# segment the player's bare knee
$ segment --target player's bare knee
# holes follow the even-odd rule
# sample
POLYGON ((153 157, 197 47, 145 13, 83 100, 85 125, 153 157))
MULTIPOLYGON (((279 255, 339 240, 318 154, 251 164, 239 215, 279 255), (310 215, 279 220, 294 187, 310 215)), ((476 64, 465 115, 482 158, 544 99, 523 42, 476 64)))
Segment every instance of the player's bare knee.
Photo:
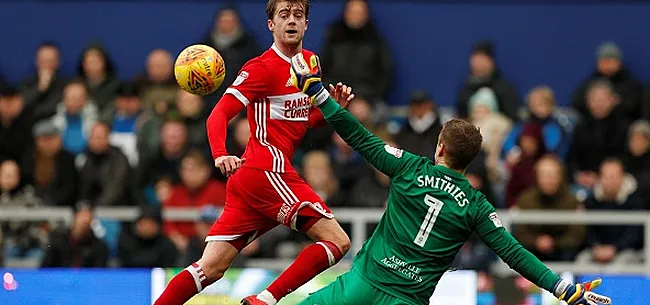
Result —
POLYGON ((231 244, 224 242, 208 242, 201 258, 197 263, 202 269, 209 281, 212 282, 219 280, 230 266, 237 255, 238 251, 231 244))
POLYGON ((351 244, 350 238, 348 236, 342 229, 342 234, 338 234, 335 240, 332 240, 333 244, 334 242, 340 250, 343 255, 344 255, 350 250, 351 244))

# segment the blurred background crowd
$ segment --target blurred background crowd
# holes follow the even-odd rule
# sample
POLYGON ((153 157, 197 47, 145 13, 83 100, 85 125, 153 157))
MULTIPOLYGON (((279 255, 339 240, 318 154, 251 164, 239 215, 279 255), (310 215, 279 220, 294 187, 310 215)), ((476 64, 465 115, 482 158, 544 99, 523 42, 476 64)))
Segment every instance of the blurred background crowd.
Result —
MULTIPOLYGON (((223 56, 227 70, 225 84, 215 93, 205 97, 194 96, 179 89, 173 77, 174 54, 154 47, 144 61, 144 74, 129 80, 117 78, 115 64, 101 42, 92 42, 80 52, 75 75, 60 74, 61 52, 56 42, 42 42, 34 52, 34 75, 19 83, 0 82, 0 207, 63 206, 75 209, 73 225, 35 221, 7 221, 0 224, 0 266, 16 259, 31 258, 37 266, 84 267, 159 267, 186 266, 201 256, 205 235, 224 204, 226 179, 213 167, 205 130, 205 119, 244 63, 269 47, 258 43, 242 24, 238 10, 227 7, 218 12, 204 37, 195 42, 213 46, 223 56), (93 216, 96 206, 138 206, 142 212, 135 222, 113 222, 93 216), (195 222, 164 221, 161 212, 170 207, 194 207, 202 211, 195 222)), ((434 94, 421 89, 399 98, 408 100, 407 107, 392 109, 388 93, 395 76, 395 62, 380 30, 373 23, 366 1, 349 0, 342 14, 328 26, 320 52, 326 82, 351 84, 357 96, 348 109, 362 123, 388 143, 432 159, 441 125, 451 117, 463 117, 481 128, 484 139, 483 150, 465 174, 475 188, 482 191, 497 208, 529 210, 649 210, 650 153, 650 89, 627 70, 621 48, 614 43, 605 41, 594 51, 593 71, 584 71, 584 81, 572 92, 570 108, 558 109, 553 88, 541 84, 521 93, 501 72, 495 58, 496 44, 490 41, 476 41, 466 61, 454 64, 469 66, 469 73, 459 85, 454 107, 439 107, 434 94)), ((328 126, 309 131, 293 160, 294 166, 330 207, 385 208, 390 180, 370 166, 328 126)), ((544 261, 573 261, 609 264, 639 262, 643 245, 643 226, 516 225, 511 232, 528 249, 544 261)), ((236 264, 245 266, 247 258, 293 258, 307 240, 301 235, 280 226, 248 246, 236 264)), ((497 258, 475 237, 458 253, 456 266, 485 271, 497 258)), ((251 134, 244 113, 229 123, 227 146, 230 154, 241 155, 251 134)))

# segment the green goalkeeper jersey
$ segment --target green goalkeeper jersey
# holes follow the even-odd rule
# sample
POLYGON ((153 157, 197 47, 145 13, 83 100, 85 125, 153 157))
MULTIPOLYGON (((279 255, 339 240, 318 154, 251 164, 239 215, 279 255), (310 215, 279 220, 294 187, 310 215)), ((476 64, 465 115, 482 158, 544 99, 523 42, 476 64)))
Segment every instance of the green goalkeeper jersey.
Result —
POLYGON ((368 131, 350 114, 330 98, 321 106, 321 110, 328 122, 349 145, 363 155, 366 160, 376 168, 390 177, 391 183, 387 207, 385 212, 372 236, 367 240, 354 260, 353 266, 370 284, 411 304, 427 304, 439 280, 448 269, 462 246, 474 232, 512 268, 537 285, 550 291, 560 278, 517 242, 515 238, 505 230, 495 210, 482 193, 474 189, 461 173, 439 165, 430 160, 390 146, 368 131))

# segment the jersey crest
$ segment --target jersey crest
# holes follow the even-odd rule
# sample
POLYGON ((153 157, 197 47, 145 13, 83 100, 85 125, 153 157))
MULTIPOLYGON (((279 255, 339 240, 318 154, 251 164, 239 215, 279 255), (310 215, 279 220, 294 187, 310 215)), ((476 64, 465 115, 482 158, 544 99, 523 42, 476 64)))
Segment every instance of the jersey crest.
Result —
POLYGON ((503 227, 502 221, 501 221, 496 212, 492 212, 489 216, 490 220, 494 223, 495 227, 500 228, 498 227, 503 227))
POLYGON ((384 148, 388 153, 396 157, 397 158, 401 158, 403 154, 403 150, 401 149, 396 148, 389 145, 385 145, 384 148))
POLYGON ((235 86, 237 86, 241 84, 247 79, 249 75, 248 72, 242 70, 235 80, 232 85, 235 86))

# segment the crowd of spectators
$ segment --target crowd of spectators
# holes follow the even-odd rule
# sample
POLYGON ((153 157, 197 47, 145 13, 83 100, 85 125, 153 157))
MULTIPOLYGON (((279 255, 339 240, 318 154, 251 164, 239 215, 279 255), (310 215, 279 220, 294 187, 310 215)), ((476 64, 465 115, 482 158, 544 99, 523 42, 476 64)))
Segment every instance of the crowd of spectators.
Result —
MULTIPOLYGON (((76 76, 59 74, 60 52, 55 43, 43 42, 36 51, 33 76, 14 86, 0 80, 0 207, 64 206, 74 209, 74 220, 69 227, 53 222, 8 220, 0 225, 0 261, 16 258, 36 258, 42 266, 101 267, 114 263, 124 267, 184 266, 200 257, 204 237, 225 201, 225 179, 212 165, 205 129, 205 120, 227 86, 204 98, 180 90, 173 77, 173 57, 167 50, 153 49, 146 59, 144 74, 132 80, 118 80, 111 57, 99 42, 93 42, 80 53, 76 76), (94 208, 106 206, 139 206, 141 214, 132 224, 96 218, 94 208), (164 221, 161 212, 170 207, 194 207, 200 209, 200 218, 193 222, 164 221)), ((650 95, 625 67, 621 50, 614 43, 604 43, 598 48, 595 69, 574 92, 571 107, 576 116, 557 108, 553 89, 541 84, 522 96, 511 81, 503 77, 494 59, 495 46, 489 41, 479 41, 468 55, 470 73, 460 85, 453 114, 479 126, 484 137, 483 150, 466 171, 466 178, 498 208, 529 210, 649 210, 648 191, 650 182, 650 95)), ((433 158, 440 127, 447 118, 429 91, 415 90, 408 99, 407 115, 401 120, 387 116, 387 95, 393 75, 393 59, 381 34, 370 19, 367 1, 349 0, 341 17, 330 24, 321 53, 326 82, 340 81, 353 86, 357 96, 348 109, 360 122, 387 142, 417 154, 433 158)), ((386 204, 390 179, 370 166, 328 126, 309 130, 292 163, 330 207, 384 208, 386 204)), ((638 251, 643 245, 643 232, 640 226, 518 225, 513 228, 514 237, 541 259, 607 263, 627 263, 641 260, 638 251)), ((200 42, 213 46, 223 56, 227 70, 225 84, 231 83, 244 63, 264 50, 243 27, 236 10, 227 7, 216 14, 213 25, 200 42)), ((281 226, 251 244, 235 264, 244 264, 246 257, 291 257, 297 254, 306 238, 281 226)), ((495 258, 476 237, 464 246, 455 263, 462 267, 485 269, 495 258)), ((227 149, 232 155, 241 155, 251 134, 244 113, 229 122, 227 149)))

